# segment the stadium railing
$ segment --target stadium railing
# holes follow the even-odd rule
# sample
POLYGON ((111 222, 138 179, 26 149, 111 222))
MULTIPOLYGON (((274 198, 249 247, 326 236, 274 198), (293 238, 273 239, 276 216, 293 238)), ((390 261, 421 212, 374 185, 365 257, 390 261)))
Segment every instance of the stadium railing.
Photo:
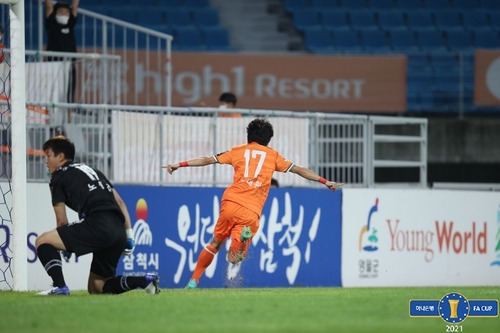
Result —
MULTIPOLYGON (((275 135, 270 144, 292 162, 309 167, 326 178, 347 183, 351 187, 364 187, 383 186, 375 180, 376 170, 382 168, 393 168, 397 170, 412 168, 418 171, 419 179, 408 179, 402 181, 410 186, 425 187, 427 180, 427 119, 419 118, 318 113, 290 111, 233 109, 222 111, 240 113, 243 117, 220 117, 220 109, 99 104, 80 104, 76 109, 74 104, 62 103, 32 103, 38 108, 66 108, 71 110, 71 122, 64 123, 62 132, 74 141, 77 149, 76 159, 94 166, 106 172, 115 183, 181 186, 224 186, 232 181, 232 170, 228 168, 190 168, 170 178, 160 165, 198 156, 207 156, 227 150, 232 146, 246 142, 246 126, 251 119, 258 117, 269 118, 275 128, 275 135)), ((32 181, 46 181, 48 176, 43 158, 30 159, 28 179, 32 181)), ((311 187, 320 185, 278 173, 276 177, 282 186, 311 187)), ((39 149, 42 142, 38 140, 30 149, 39 149)), ((40 138, 47 139, 48 125, 40 138)), ((28 141, 33 145, 36 141, 28 141)))

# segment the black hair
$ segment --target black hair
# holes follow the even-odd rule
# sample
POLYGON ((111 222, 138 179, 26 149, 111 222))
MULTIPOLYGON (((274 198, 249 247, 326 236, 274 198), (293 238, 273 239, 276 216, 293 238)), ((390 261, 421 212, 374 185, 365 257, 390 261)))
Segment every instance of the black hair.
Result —
POLYGON ((43 145, 43 150, 44 152, 50 149, 54 152, 54 155, 58 155, 62 152, 64 154, 66 159, 72 161, 74 160, 75 152, 75 148, 74 143, 64 136, 62 135, 58 135, 46 141, 43 145))
POLYGON ((271 123, 265 119, 258 118, 253 120, 248 124, 247 129, 247 143, 256 142, 262 145, 267 146, 274 134, 273 127, 271 123))
POLYGON ((232 103, 235 107, 237 103, 237 99, 236 97, 233 93, 229 92, 225 92, 221 94, 219 98, 219 102, 232 103))
POLYGON ((274 178, 272 178, 271 181, 271 186, 274 186, 278 188, 279 186, 279 182, 274 178))
POLYGON ((71 8, 71 7, 69 3, 61 1, 57 2, 53 7, 53 11, 56 12, 60 8, 67 8, 69 11, 71 8))

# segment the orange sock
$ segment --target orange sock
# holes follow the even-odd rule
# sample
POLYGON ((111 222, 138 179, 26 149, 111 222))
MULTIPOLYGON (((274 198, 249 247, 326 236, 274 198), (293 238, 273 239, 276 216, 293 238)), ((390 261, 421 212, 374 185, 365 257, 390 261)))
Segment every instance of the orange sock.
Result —
POLYGON ((195 279, 197 284, 199 283, 199 280, 202 275, 206 269, 211 263, 212 262, 214 257, 217 252, 218 251, 211 246, 212 245, 207 245, 201 252, 198 258, 197 264, 195 269, 190 280, 195 279))

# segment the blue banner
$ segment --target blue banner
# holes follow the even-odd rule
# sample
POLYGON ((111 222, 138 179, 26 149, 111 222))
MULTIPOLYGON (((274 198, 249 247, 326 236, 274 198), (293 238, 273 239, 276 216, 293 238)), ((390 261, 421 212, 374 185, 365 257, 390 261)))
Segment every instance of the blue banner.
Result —
MULTIPOLYGON (((254 237, 246 259, 238 267, 230 264, 225 260, 230 240, 223 246, 201 279, 199 286, 205 288, 234 287, 341 286, 341 191, 333 192, 323 189, 283 188, 272 188, 262 213, 259 231, 254 237)), ((116 188, 127 205, 130 213, 136 241, 136 247, 133 255, 121 258, 117 271, 119 275, 141 275, 147 272, 157 272, 160 276, 160 286, 164 288, 184 288, 194 269, 200 251, 211 241, 215 224, 219 215, 220 201, 224 188, 161 187, 117 185, 116 188)))

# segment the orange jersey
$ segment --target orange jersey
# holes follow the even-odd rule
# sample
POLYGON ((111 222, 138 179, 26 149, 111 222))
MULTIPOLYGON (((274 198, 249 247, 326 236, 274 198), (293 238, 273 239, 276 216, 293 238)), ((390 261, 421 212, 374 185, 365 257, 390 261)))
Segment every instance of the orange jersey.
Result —
POLYGON ((248 208, 256 213, 260 216, 269 192, 271 181, 274 171, 283 172, 289 171, 292 167, 293 163, 288 161, 272 148, 254 142, 237 146, 226 152, 213 156, 219 164, 231 164, 234 169, 233 184, 226 189, 223 195, 222 200, 232 201, 248 208))

